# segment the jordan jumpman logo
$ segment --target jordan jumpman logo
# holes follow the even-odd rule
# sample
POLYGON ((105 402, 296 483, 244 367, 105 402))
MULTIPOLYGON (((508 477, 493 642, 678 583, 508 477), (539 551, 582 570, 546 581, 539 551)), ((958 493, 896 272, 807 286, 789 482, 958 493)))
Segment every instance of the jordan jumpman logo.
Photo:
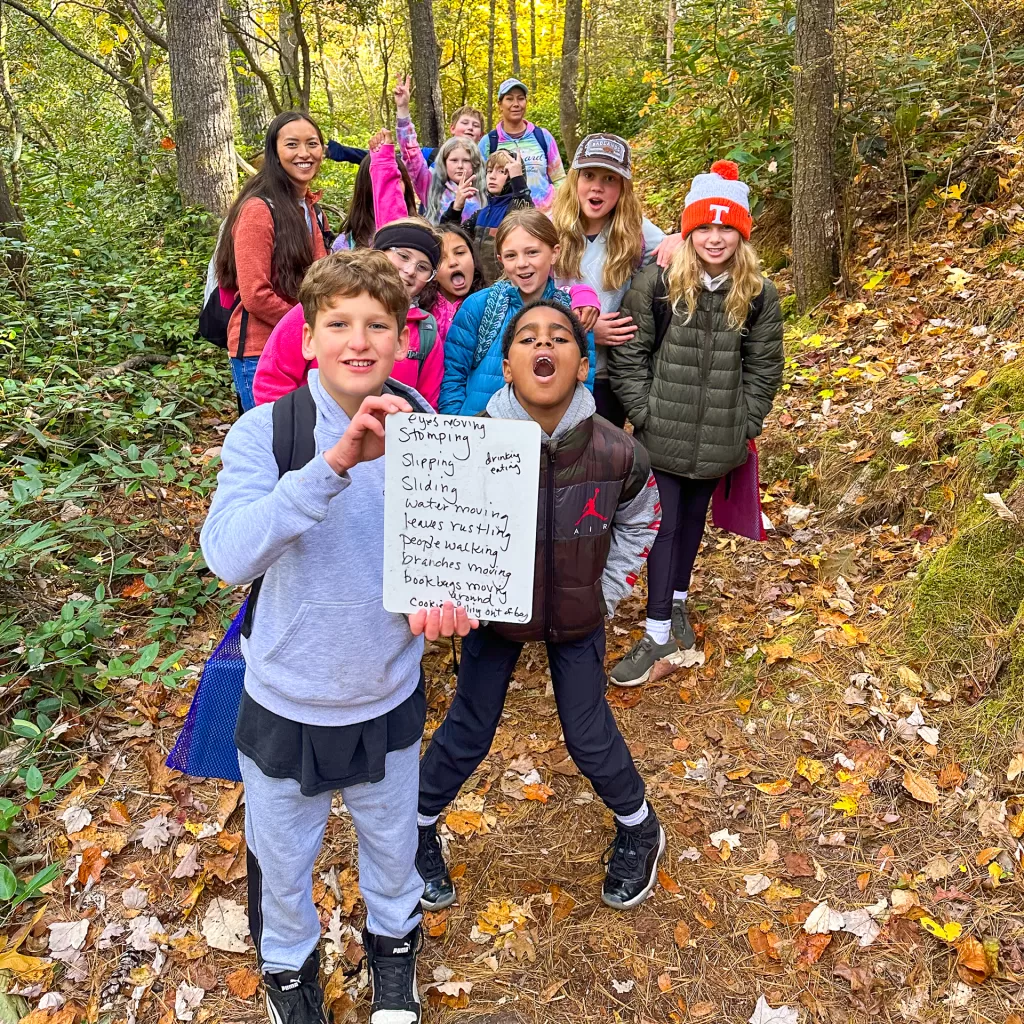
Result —
POLYGON ((600 492, 600 488, 595 488, 594 495, 587 501, 579 518, 573 526, 578 527, 581 521, 590 515, 602 521, 607 521, 607 518, 599 513, 596 508, 596 499, 600 492))

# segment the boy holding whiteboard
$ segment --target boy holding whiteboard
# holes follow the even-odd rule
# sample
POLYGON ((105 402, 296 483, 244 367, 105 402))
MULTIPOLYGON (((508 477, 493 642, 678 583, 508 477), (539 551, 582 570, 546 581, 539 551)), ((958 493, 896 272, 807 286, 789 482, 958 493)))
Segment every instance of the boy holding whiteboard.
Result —
POLYGON ((467 634, 474 624, 462 608, 424 609, 407 617, 383 611, 384 420, 391 413, 429 410, 415 390, 388 379, 396 360, 407 354, 409 299, 398 273, 385 253, 363 250, 332 255, 311 266, 298 293, 304 311, 303 356, 319 363, 301 389, 243 415, 225 437, 217 489, 200 539, 208 566, 231 585, 261 580, 248 599, 259 603, 243 646, 247 674, 235 735, 245 792, 250 927, 265 982, 267 1008, 272 1024, 325 1024, 323 993, 318 982, 320 923, 312 897, 312 869, 323 839, 335 789, 341 791, 359 840, 359 880, 368 915, 363 940, 372 990, 371 1024, 413 1024, 421 1019, 415 974, 423 883, 415 868, 418 762, 425 715, 421 636, 467 634), (290 435, 291 460, 278 454, 282 434, 290 435))
POLYGON ((545 640, 558 712, 568 752, 614 815, 618 832, 610 850, 602 896, 606 904, 623 910, 637 905, 651 892, 665 845, 665 833, 645 796, 645 788, 605 698, 605 619, 631 590, 657 530, 658 496, 646 451, 626 433, 595 414, 594 399, 584 385, 589 371, 586 335, 575 315, 554 301, 540 300, 521 309, 510 322, 503 339, 503 374, 507 385, 488 401, 488 417, 536 421, 542 432, 533 607, 529 623, 494 622, 480 627, 464 640, 456 695, 421 762, 417 867, 424 880, 423 907, 440 910, 457 898, 437 838, 436 820, 488 753, 503 709, 509 684, 524 642, 545 640))

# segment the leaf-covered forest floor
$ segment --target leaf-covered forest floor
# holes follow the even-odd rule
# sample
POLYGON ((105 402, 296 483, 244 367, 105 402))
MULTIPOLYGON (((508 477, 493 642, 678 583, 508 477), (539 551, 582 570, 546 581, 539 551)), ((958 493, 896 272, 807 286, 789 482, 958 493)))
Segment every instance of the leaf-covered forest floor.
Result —
MULTIPOLYGON (((691 591, 703 661, 609 696, 669 837, 658 887, 634 912, 618 913, 601 904, 602 854, 614 834, 611 817, 567 758, 540 646, 530 646, 520 663, 495 745, 441 828, 460 895, 456 907, 426 918, 420 977, 427 1020, 491 1022, 670 1021, 969 1021, 1020 1024, 1024 997, 1024 651, 1015 632, 1024 594, 1024 490, 1018 490, 1024 452, 1020 309, 1024 303, 1024 219, 1020 149, 1004 148, 988 202, 968 207, 948 190, 917 220, 911 244, 891 233, 893 210, 862 209, 851 299, 834 299, 788 328, 786 380, 760 448, 770 539, 759 545, 709 530, 691 591)), ((162 765, 187 710, 194 679, 180 690, 125 680, 104 709, 83 711, 63 737, 86 751, 74 792, 24 823, 32 847, 64 867, 45 900, 32 900, 12 919, 1 958, 33 1024, 104 1020, 253 1022, 265 1018, 240 908, 246 901, 242 788, 182 777, 162 765)), ((367 1019, 365 977, 355 972, 361 916, 352 828, 338 804, 317 866, 315 894, 323 925, 327 994, 336 1021, 367 1019)), ((450 650, 438 644, 428 655, 428 733, 441 721, 453 690, 450 650)), ((223 632, 212 603, 179 639, 196 671, 223 632)), ((608 631, 611 662, 641 634, 643 583, 608 631)), ((220 418, 209 411, 191 448, 196 460, 214 459, 230 414, 227 394, 220 418)), ((198 530, 205 504, 170 488, 165 513, 198 530)), ((152 513, 139 496, 122 501, 116 515, 126 524, 152 513)), ((145 586, 121 595, 145 605, 145 586)))

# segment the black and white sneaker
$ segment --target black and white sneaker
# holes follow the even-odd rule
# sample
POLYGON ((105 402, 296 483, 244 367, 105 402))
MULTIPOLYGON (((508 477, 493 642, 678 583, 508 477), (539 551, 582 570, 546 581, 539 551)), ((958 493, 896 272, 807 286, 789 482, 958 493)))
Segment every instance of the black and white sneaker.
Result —
POLYGON ((645 820, 637 826, 627 827, 616 820, 617 833, 615 839, 605 852, 606 874, 602 894, 603 902, 616 909, 628 909, 638 905, 650 894, 656 882, 658 863, 665 850, 666 842, 665 833, 652 807, 648 802, 648 814, 645 820))
POLYGON ((418 926, 402 939, 374 935, 363 929, 363 941, 371 992, 370 1024, 418 1024, 421 1020, 421 1007, 416 981, 417 956, 422 943, 422 929, 418 926))
POLYGON ((263 975, 267 1011, 271 1024, 327 1024, 325 1015, 323 991, 319 983, 319 953, 315 948, 298 971, 267 973, 263 975))
POLYGON ((437 835, 436 822, 426 826, 418 826, 418 843, 415 866, 424 882, 424 892, 420 902, 423 908, 430 911, 438 911, 451 905, 456 899, 456 891, 445 863, 440 840, 437 835))

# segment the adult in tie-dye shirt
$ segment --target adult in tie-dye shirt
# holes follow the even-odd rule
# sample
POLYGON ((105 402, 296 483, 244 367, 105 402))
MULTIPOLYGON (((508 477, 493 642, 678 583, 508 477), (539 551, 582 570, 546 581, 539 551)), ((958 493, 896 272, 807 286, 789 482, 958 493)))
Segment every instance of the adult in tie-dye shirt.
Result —
POLYGON ((485 163, 493 149, 504 149, 519 154, 522 160, 534 205, 543 212, 548 212, 553 204, 555 190, 565 177, 565 172, 557 145, 550 132, 533 124, 525 119, 527 104, 527 87, 518 79, 507 79, 498 88, 498 106, 501 118, 495 130, 482 136, 479 145, 485 163), (492 146, 496 136, 497 146, 492 146))

